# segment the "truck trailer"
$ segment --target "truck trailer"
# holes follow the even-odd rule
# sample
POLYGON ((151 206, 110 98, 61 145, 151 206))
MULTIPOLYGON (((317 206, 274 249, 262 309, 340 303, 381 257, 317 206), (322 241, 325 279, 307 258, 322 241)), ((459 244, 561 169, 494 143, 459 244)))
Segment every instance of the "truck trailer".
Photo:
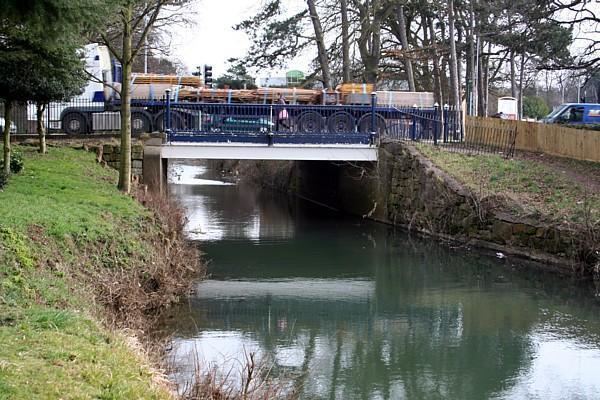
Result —
MULTIPOLYGON (((366 130, 371 119, 369 106, 374 98, 379 111, 376 120, 378 127, 386 127, 385 120, 393 114, 397 116, 399 108, 422 109, 433 109, 433 94, 429 92, 377 91, 372 84, 349 83, 338 86, 335 90, 320 90, 293 88, 261 88, 250 90, 217 89, 205 86, 199 76, 187 76, 144 74, 133 74, 131 85, 131 121, 133 134, 164 130, 166 93, 176 110, 170 116, 171 126, 176 129, 207 129, 212 132, 220 132, 237 126, 246 128, 254 126, 258 130, 271 130, 275 119, 269 106, 283 101, 290 106, 286 110, 290 124, 295 129, 311 132, 317 131, 366 130), (239 115, 238 109, 226 106, 240 103, 257 105, 251 115, 239 115), (180 103, 196 103, 193 113, 188 107, 175 107, 180 103), (319 105, 339 106, 334 110, 319 105)), ((106 46, 91 44, 84 47, 86 69, 91 78, 81 94, 67 103, 53 103, 49 105, 48 129, 61 130, 67 134, 82 134, 96 132, 115 131, 120 129, 120 91, 123 76, 120 64, 111 58, 106 46)))

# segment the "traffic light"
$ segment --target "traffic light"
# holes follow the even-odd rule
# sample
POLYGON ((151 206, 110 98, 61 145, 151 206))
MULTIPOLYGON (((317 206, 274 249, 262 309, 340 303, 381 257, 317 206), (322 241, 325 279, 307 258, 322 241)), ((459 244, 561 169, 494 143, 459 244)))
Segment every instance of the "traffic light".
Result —
POLYGON ((212 85, 213 80, 212 75, 212 66, 208 65, 204 65, 204 83, 207 87, 208 86, 212 85))
POLYGON ((202 75, 201 68, 202 67, 198 66, 196 71, 192 72, 193 77, 194 76, 198 76, 198 77, 202 75))

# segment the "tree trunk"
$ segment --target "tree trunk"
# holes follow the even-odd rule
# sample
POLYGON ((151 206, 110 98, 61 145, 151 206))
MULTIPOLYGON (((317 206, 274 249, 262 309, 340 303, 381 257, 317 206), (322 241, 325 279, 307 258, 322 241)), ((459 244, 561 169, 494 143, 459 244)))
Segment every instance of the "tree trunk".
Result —
POLYGON ((467 41, 468 43, 466 51, 466 66, 465 77, 466 85, 467 111, 467 115, 475 115, 475 103, 474 92, 475 82, 474 78, 475 74, 475 62, 474 27, 474 18, 472 8, 472 0, 470 3, 469 22, 469 26, 467 29, 467 41))
MULTIPOLYGON (((436 102, 441 105, 444 103, 442 86, 441 79, 441 74, 439 64, 438 54, 436 50, 434 50, 432 64, 433 62, 433 85, 434 97, 436 102)), ((430 42, 431 46, 435 49, 437 44, 435 38, 435 33, 434 29, 433 18, 429 16, 427 23, 429 29, 430 35, 430 42)))
POLYGON ((349 24, 348 15, 347 0, 340 0, 341 11, 342 45, 342 75, 343 83, 351 82, 351 70, 349 50, 350 50, 349 24))
POLYGON ((516 75, 515 54, 511 49, 510 54, 510 72, 511 92, 511 96, 514 98, 518 97, 517 96, 517 92, 516 75))
POLYGON ((365 69, 364 75, 367 83, 371 83, 376 84, 379 76, 379 64, 381 57, 381 28, 382 22, 386 20, 393 11, 393 7, 383 7, 381 1, 377 0, 370 0, 362 4, 360 1, 355 3, 358 9, 358 15, 360 23, 358 46, 363 64, 365 69))
POLYGON ((133 11, 133 7, 130 3, 128 6, 124 7, 122 20, 123 24, 123 57, 122 72, 121 105, 120 113, 121 119, 121 140, 119 177, 118 188, 126 193, 130 193, 131 189, 131 93, 130 86, 132 70, 132 31, 131 22, 133 11))
POLYGON ((323 29, 317 12, 314 0, 307 0, 307 2, 314 30, 318 52, 318 56, 321 69, 324 88, 331 88, 331 78, 328 59, 327 50, 325 44, 323 29))
POLYGON ((39 151, 42 155, 47 153, 46 138, 46 131, 44 123, 44 113, 46 108, 46 104, 41 102, 36 102, 36 110, 37 122, 36 126, 39 139, 39 151))
POLYGON ((482 57, 483 44, 481 39, 478 44, 479 60, 477 64, 478 74, 477 73, 478 79, 477 91, 478 101, 478 116, 488 116, 486 111, 487 107, 485 95, 486 86, 486 71, 488 63, 488 57, 482 57))
MULTIPOLYGON (((398 6, 397 16, 399 25, 399 29, 401 44, 405 54, 410 50, 409 49, 407 35, 407 31, 406 22, 404 14, 403 6, 398 6)), ((409 90, 413 92, 416 91, 413 71, 412 62, 409 56, 405 55, 404 64, 406 71, 409 90)))
POLYGON ((484 95, 485 103, 485 116, 487 117, 489 114, 489 98, 490 76, 490 55, 488 54, 491 54, 492 46, 491 41, 488 45, 488 49, 486 59, 485 77, 484 85, 485 91, 484 95))
POLYGON ((524 53, 521 56, 520 71, 519 75, 518 98, 518 118, 521 119, 523 118, 523 89, 525 69, 526 57, 524 53))
POLYGON ((455 47, 457 71, 457 80, 459 84, 458 89, 459 87, 459 93, 461 96, 461 102, 462 100, 462 89, 461 91, 462 86, 463 68, 461 60, 462 60, 462 50, 456 46, 456 43, 462 44, 463 36, 463 32, 461 28, 456 26, 456 14, 454 14, 454 28, 457 37, 455 43, 455 47))
POLYGON ((10 134, 11 118, 13 103, 11 100, 4 100, 4 122, 3 141, 4 147, 3 151, 4 159, 3 171, 6 176, 9 176, 11 171, 10 169, 11 151, 10 134))
MULTIPOLYGON (((423 74, 421 86, 426 91, 433 91, 434 84, 433 83, 433 75, 431 71, 428 58, 424 58, 422 62, 422 66, 423 74)), ((421 16, 421 20, 423 21, 423 47, 430 46, 433 40, 429 38, 428 31, 428 27, 427 22, 429 17, 424 11, 421 16)))
MULTIPOLYGON (((452 94, 451 85, 449 77, 450 63, 448 54, 440 57, 441 77, 442 93, 446 93, 446 102, 451 105, 453 101, 452 94)), ((440 18, 439 22, 440 30, 440 36, 443 41, 446 36, 446 24, 444 19, 440 18)))
MULTIPOLYGON (((453 102, 457 111, 461 111, 461 100, 457 66, 458 63, 457 58, 455 38, 454 4, 454 0, 450 0, 448 7, 449 34, 450 42, 450 63, 451 81, 453 102)), ((462 133, 462 118, 458 118, 457 120, 459 129, 462 133)))

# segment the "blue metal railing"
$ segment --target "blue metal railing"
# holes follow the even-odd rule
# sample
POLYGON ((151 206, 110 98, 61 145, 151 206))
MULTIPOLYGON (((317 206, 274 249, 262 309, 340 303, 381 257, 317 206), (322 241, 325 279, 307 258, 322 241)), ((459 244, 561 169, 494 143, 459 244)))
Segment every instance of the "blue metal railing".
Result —
POLYGON ((265 104, 236 104, 167 102, 168 111, 164 114, 171 117, 165 126, 169 129, 169 141, 174 142, 180 141, 197 142, 236 142, 273 144, 280 143, 330 144, 334 143, 355 144, 374 144, 373 136, 372 109, 368 106, 333 106, 311 105, 265 104))
POLYGON ((166 101, 165 124, 169 142, 230 142, 272 144, 353 144, 376 145, 380 137, 423 139, 431 138, 435 141, 443 135, 445 142, 450 137, 449 132, 455 132, 453 120, 454 112, 445 109, 443 114, 437 107, 423 108, 385 106, 378 106, 376 97, 373 93, 370 105, 298 105, 286 104, 202 103, 166 101))
POLYGON ((461 127, 459 126, 460 112, 446 105, 442 110, 436 104, 432 108, 408 108, 396 109, 404 115, 399 119, 386 120, 387 126, 386 137, 398 140, 427 141, 437 145, 439 142, 446 143, 462 141, 463 136, 461 127))

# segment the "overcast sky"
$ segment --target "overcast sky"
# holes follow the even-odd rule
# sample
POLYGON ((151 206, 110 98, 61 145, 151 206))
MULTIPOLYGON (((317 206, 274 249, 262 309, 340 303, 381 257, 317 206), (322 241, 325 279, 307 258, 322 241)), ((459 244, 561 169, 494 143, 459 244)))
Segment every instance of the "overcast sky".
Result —
MULTIPOLYGON (((250 45, 245 33, 233 31, 232 26, 253 15, 261 4, 263 0, 196 0, 191 3, 192 19, 196 24, 188 27, 174 27, 172 41, 171 56, 183 62, 190 72, 194 71, 197 66, 208 64, 213 66, 213 74, 216 78, 226 72, 228 59, 232 57, 243 57, 250 45)), ((597 26, 576 26, 574 34, 576 38, 593 38, 598 39, 600 35, 597 31, 597 26)), ((306 54, 301 57, 288 63, 286 70, 297 69, 307 72, 311 54, 306 54)), ((284 76, 283 71, 260 71, 254 76, 258 77, 275 76, 284 76)), ((588 43, 584 40, 579 40, 573 47, 576 52, 588 43)), ((305 3, 301 0, 287 1, 288 6, 297 5, 303 7, 305 3)), ((600 4, 594 3, 587 6, 595 11, 600 11, 600 4)), ((567 14, 564 19, 568 20, 567 14)))
MULTIPOLYGON (((197 66, 208 64, 213 66, 213 76, 217 77, 225 73, 227 66, 227 59, 234 57, 241 57, 245 55, 249 46, 249 42, 245 33, 233 31, 232 26, 240 22, 255 13, 261 3, 261 0, 197 0, 192 3, 191 9, 194 13, 192 18, 195 22, 194 26, 174 28, 171 52, 173 57, 182 61, 190 72, 197 66)), ((298 69, 306 71, 308 64, 307 57, 291 62, 288 69, 298 69)), ((258 77, 285 75, 280 71, 262 71, 257 74, 258 77)))

